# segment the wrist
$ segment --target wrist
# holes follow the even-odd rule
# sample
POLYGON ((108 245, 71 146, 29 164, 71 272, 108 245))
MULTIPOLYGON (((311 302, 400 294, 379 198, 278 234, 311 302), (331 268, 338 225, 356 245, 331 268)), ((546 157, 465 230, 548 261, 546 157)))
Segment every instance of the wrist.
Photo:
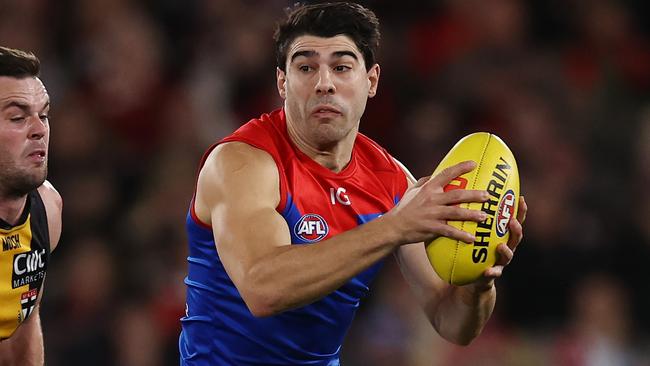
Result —
POLYGON ((381 223, 381 231, 385 236, 386 242, 392 246, 396 246, 403 243, 399 242, 402 240, 402 234, 400 230, 401 226, 396 221, 394 215, 388 213, 382 216, 376 220, 381 223))
POLYGON ((484 297, 490 297, 496 289, 495 288, 494 279, 490 279, 489 281, 478 281, 469 285, 463 286, 457 288, 460 293, 460 297, 463 302, 467 305, 474 305, 481 302, 484 297))

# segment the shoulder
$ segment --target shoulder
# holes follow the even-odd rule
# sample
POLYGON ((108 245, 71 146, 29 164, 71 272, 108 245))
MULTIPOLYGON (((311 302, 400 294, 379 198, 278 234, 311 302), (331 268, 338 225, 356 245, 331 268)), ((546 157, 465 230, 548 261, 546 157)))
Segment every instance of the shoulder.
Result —
POLYGON ((195 212, 199 219, 207 223, 210 222, 211 212, 222 205, 255 206, 261 204, 275 207, 280 203, 279 184, 279 173, 274 158, 267 152, 242 142, 228 142, 220 144, 209 153, 199 173, 195 199, 195 212))
POLYGON ((283 110, 280 109, 251 120, 243 125, 229 136, 220 141, 222 143, 239 141, 265 151, 273 156, 278 158, 289 153, 286 132, 286 122, 284 116, 283 110))
POLYGON ((50 182, 46 180, 42 185, 37 188, 38 191, 46 206, 46 207, 50 206, 61 212, 62 207, 63 203, 62 198, 60 194, 56 189, 50 182))
POLYGON ((63 201, 60 194, 49 181, 46 180, 37 190, 40 195, 45 207, 48 221, 50 240, 50 250, 53 251, 57 246, 61 234, 63 201))
POLYGON ((408 183, 409 186, 414 185, 417 181, 413 175, 405 165, 397 159, 393 157, 392 158, 393 160, 405 175, 407 179, 408 183))
POLYGON ((205 173, 208 174, 216 172, 219 173, 236 173, 242 170, 247 170, 252 168, 268 170, 267 169, 275 168, 275 162, 272 156, 266 151, 245 142, 233 141, 223 143, 216 146, 208 155, 204 165, 201 170, 201 174, 205 173))
POLYGON ((396 163, 394 159, 388 151, 370 138, 360 133, 359 132, 355 145, 356 150, 359 158, 363 160, 365 165, 371 165, 372 170, 383 171, 392 171, 401 173, 401 169, 396 163))

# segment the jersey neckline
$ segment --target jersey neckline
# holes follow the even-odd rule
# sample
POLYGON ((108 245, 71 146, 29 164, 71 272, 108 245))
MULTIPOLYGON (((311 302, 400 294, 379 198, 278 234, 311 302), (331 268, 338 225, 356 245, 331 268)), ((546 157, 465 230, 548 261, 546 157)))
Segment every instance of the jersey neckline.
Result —
POLYGON ((288 128, 284 108, 281 108, 281 119, 282 125, 281 127, 284 131, 284 135, 291 147, 298 160, 299 160, 312 172, 324 177, 332 179, 346 179, 352 176, 356 172, 357 166, 357 148, 359 132, 356 132, 355 141, 353 146, 350 160, 346 166, 338 173, 331 170, 323 166, 299 149, 292 139, 290 137, 287 128, 288 128))

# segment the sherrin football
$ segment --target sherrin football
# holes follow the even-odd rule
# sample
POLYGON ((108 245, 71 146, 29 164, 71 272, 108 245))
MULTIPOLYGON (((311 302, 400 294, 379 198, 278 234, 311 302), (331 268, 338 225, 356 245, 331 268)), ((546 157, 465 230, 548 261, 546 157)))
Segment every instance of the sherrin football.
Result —
POLYGON ((507 242, 509 235, 508 223, 511 217, 516 217, 519 198, 519 177, 517 165, 513 154, 504 142, 496 135, 484 132, 471 134, 461 139, 446 155, 435 170, 434 176, 446 168, 466 160, 473 160, 478 164, 474 170, 456 178, 445 187, 445 192, 453 189, 486 190, 489 194, 489 200, 483 203, 462 203, 459 207, 481 210, 487 214, 487 219, 479 223, 471 221, 448 221, 449 225, 473 234, 476 238, 475 242, 470 244, 446 237, 439 237, 426 246, 427 255, 431 264, 441 279, 451 284, 464 285, 479 279, 486 269, 493 266, 497 258, 496 248, 499 244, 507 242))

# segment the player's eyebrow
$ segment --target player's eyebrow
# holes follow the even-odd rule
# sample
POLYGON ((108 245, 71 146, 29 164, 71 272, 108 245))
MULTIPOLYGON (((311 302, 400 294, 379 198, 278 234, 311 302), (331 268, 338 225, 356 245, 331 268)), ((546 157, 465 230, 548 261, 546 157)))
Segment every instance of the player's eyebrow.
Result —
POLYGON ((12 107, 16 107, 20 109, 25 112, 29 112, 30 108, 28 104, 20 102, 14 100, 10 100, 10 101, 3 104, 2 109, 3 111, 8 109, 12 107))
POLYGON ((316 56, 320 55, 319 54, 318 52, 311 50, 305 50, 301 51, 298 51, 294 53, 291 57, 291 62, 292 62, 298 57, 304 57, 308 58, 316 56))
MULTIPOLYGON (((32 107, 28 104, 13 100, 12 100, 2 105, 2 109, 3 111, 8 109, 12 107, 15 107, 21 109, 24 113, 29 113, 32 107)), ((49 99, 41 109, 41 112, 47 109, 50 105, 49 99)))
POLYGON ((346 51, 337 51, 333 53, 333 56, 339 58, 341 58, 347 55, 355 59, 356 60, 358 60, 358 58, 356 54, 354 52, 345 50, 346 51))
MULTIPOLYGON (((319 53, 313 50, 304 50, 302 51, 298 51, 291 55, 291 62, 293 62, 296 58, 301 56, 304 57, 308 58, 316 56, 320 55, 319 54, 319 53)), ((350 51, 344 50, 342 51, 337 51, 333 52, 333 56, 337 58, 341 58, 345 56, 349 56, 355 59, 355 60, 359 60, 357 56, 354 52, 350 51)))

